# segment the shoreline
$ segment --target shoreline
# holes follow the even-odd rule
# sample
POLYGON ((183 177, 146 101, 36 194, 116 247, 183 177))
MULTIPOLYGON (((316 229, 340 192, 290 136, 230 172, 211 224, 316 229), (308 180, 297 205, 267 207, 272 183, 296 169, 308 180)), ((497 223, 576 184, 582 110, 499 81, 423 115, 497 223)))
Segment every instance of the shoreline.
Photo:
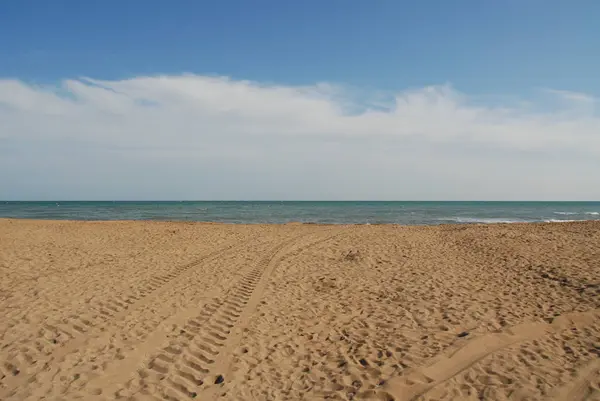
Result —
POLYGON ((263 222, 251 223, 235 223, 216 221, 184 220, 142 219, 105 220, 95 219, 46 219, 24 218, 0 217, 0 222, 22 221, 35 222, 51 222, 58 223, 62 222, 77 223, 158 223, 181 224, 215 225, 238 226, 281 226, 298 225, 321 226, 380 226, 403 227, 444 227, 469 226, 537 225, 570 224, 596 224, 600 225, 600 220, 591 219, 587 220, 549 220, 545 221, 483 222, 464 222, 429 224, 408 224, 386 223, 328 223, 292 221, 283 223, 267 223, 263 222))

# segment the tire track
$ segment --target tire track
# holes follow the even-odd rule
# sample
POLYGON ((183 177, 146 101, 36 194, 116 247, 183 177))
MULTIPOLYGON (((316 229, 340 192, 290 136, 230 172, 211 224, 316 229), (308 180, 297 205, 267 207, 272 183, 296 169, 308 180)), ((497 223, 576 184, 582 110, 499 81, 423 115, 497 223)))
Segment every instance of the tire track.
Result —
MULTIPOLYGON (((162 400, 179 401, 197 397, 200 392, 225 382, 230 349, 238 343, 247 319, 251 315, 259 301, 270 274, 280 260, 292 250, 284 251, 293 247, 301 238, 316 234, 312 232, 282 242, 272 249, 221 297, 215 298, 204 306, 198 315, 188 320, 180 331, 179 336, 158 352, 150 357, 146 366, 138 371, 138 377, 128 383, 124 391, 119 392, 118 397, 130 397, 134 400, 157 399, 151 394, 159 394, 162 400)), ((336 235, 330 235, 308 243, 304 248, 329 239, 336 235)), ((324 232, 317 232, 322 236, 324 232)))
MULTIPOLYGON (((271 260, 267 267, 264 275, 256 290, 252 295, 247 307, 239 319, 240 323, 237 327, 237 331, 229 338, 224 348, 224 352, 220 353, 214 365, 214 372, 222 372, 224 377, 231 377, 234 373, 233 358, 235 349, 239 349, 245 329, 249 324, 256 309, 263 296, 271 276, 281 261, 287 258, 288 254, 271 260)), ((293 257, 312 247, 318 244, 329 241, 347 232, 347 225, 342 228, 338 228, 337 232, 306 244, 293 250, 293 257)), ((222 387, 213 385, 203 389, 201 399, 216 399, 222 387)), ((213 384, 221 384, 216 382, 213 384)), ((242 346, 242 353, 244 348, 242 346)))
MULTIPOLYGON (((201 297, 207 301, 180 310, 174 315, 164 320, 161 325, 172 328, 171 332, 160 330, 155 331, 144 341, 136 346, 128 356, 114 364, 107 370, 103 371, 102 375, 91 380, 82 388, 82 398, 90 399, 90 395, 114 395, 122 388, 122 384, 126 382, 146 360, 146 357, 168 342, 167 353, 188 346, 189 335, 198 332, 198 328, 202 326, 222 304, 223 295, 231 294, 231 287, 223 289, 221 285, 215 284, 212 291, 201 297), (174 336, 170 333, 177 333, 175 339, 168 340, 174 336)), ((249 273, 252 265, 242 269, 242 279, 249 273)), ((219 324, 228 323, 223 320, 216 320, 219 324)))
POLYGON ((197 266, 202 263, 217 259, 234 248, 244 247, 255 239, 250 239, 241 244, 233 243, 194 260, 186 264, 177 266, 169 272, 151 277, 136 291, 132 294, 124 294, 114 295, 108 299, 89 306, 86 311, 76 315, 71 315, 58 322, 44 322, 38 331, 38 339, 34 341, 33 348, 25 345, 20 346, 18 358, 22 363, 18 364, 13 360, 1 362, 5 369, 9 369, 12 374, 3 376, 2 382, 6 387, 0 391, 0 399, 5 399, 20 386, 31 379, 38 371, 52 369, 50 363, 66 356, 93 338, 101 336, 103 332, 125 318, 131 310, 141 308, 162 293, 175 285, 197 266), (34 370, 24 373, 25 368, 34 370), (52 344, 52 348, 48 351, 48 344, 52 344))
POLYGON ((562 331, 571 325, 584 326, 594 323, 600 316, 600 310, 593 310, 589 311, 562 315, 550 323, 526 323, 512 327, 504 332, 487 334, 470 339, 460 348, 433 359, 428 365, 415 370, 410 375, 393 378, 384 385, 384 391, 376 392, 383 397, 393 398, 397 401, 412 401, 438 387, 483 359, 498 351, 522 342, 532 340, 550 334, 562 331))

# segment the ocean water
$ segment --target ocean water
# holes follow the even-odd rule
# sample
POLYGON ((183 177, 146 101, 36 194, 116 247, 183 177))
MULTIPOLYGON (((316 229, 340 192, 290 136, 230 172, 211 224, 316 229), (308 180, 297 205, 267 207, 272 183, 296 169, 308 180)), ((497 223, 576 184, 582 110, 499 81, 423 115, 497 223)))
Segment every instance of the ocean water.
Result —
POLYGON ((588 220, 600 220, 600 202, 382 202, 335 202, 265 201, 197 201, 143 202, 104 201, 84 202, 77 201, 29 202, 9 202, 0 202, 0 218, 99 220, 154 220, 220 222, 229 223, 275 223, 302 222, 344 224, 356 223, 369 224, 433 225, 442 224, 539 222, 554 222, 588 220))

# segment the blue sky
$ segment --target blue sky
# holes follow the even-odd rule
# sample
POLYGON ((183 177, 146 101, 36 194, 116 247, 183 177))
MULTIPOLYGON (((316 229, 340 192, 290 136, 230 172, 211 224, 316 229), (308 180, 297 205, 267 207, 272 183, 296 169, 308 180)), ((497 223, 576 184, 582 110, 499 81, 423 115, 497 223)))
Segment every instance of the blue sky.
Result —
POLYGON ((538 87, 556 87, 599 94, 600 48, 600 1, 512 0, 492 2, 474 0, 440 1, 344 1, 340 0, 274 1, 107 1, 97 2, 12 0, 0 4, 0 75, 39 82, 82 76, 92 76, 99 79, 117 79, 139 75, 191 73, 224 75, 236 78, 291 84, 307 84, 324 81, 397 90, 449 82, 469 93, 512 93, 538 87))
POLYGON ((299 199, 524 199, 599 199, 599 181, 584 172, 598 167, 598 98, 600 94, 600 2, 596 1, 388 1, 102 1, 0 1, 0 123, 0 168, 15 173, 0 179, 0 198, 36 198, 299 199), (389 183, 409 169, 418 177, 391 189, 389 183), (323 182, 311 186, 304 171, 310 161, 323 182), (189 188, 190 173, 201 181, 199 188, 189 188), (369 183, 356 189, 357 176, 369 183), (356 170, 356 159, 364 160, 365 168, 356 170), (537 173, 525 179, 518 169, 537 173), (493 187, 473 189, 492 179, 493 187), (113 169, 127 172, 115 180, 113 169), (25 159, 32 165, 15 170, 25 159))

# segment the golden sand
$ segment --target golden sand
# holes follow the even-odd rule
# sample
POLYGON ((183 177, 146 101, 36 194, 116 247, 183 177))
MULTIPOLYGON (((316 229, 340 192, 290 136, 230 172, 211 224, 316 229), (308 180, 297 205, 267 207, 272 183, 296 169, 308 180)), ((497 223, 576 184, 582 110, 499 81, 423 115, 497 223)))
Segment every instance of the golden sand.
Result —
POLYGON ((73 222, 0 220, 0 400, 318 400, 325 399, 348 400, 600 400, 600 222, 419 227, 392 226, 246 225, 146 222, 73 222))

